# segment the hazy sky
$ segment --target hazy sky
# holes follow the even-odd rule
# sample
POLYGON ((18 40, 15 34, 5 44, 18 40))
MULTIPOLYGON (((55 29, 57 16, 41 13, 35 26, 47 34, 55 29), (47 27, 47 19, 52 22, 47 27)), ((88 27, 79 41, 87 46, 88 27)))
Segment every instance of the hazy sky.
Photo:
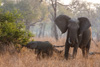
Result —
MULTIPOLYGON (((62 4, 63 3, 65 5, 69 4, 71 1, 72 0, 60 0, 62 4)), ((82 0, 85 1, 93 3, 100 3, 100 0, 82 0)))

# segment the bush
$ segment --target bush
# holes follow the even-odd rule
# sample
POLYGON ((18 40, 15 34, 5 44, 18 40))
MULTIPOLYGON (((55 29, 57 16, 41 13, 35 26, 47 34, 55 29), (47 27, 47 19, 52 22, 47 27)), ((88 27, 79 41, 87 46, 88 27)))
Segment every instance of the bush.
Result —
POLYGON ((33 36, 30 32, 25 30, 25 26, 24 23, 20 22, 21 23, 18 23, 17 19, 22 15, 20 14, 18 14, 14 13, 14 14, 8 11, 7 12, 0 14, 0 42, 8 44, 12 42, 12 43, 17 44, 21 44, 22 45, 26 44, 29 40, 29 38, 33 36), (17 23, 14 22, 16 22, 17 20, 17 23), (17 15, 14 15, 15 14, 17 15))

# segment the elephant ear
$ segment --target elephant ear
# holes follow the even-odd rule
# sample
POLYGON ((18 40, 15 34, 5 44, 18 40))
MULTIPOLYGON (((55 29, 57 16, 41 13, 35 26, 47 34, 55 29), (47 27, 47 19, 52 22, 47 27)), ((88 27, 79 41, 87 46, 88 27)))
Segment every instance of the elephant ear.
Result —
POLYGON ((55 19, 54 23, 55 21, 55 23, 63 34, 64 33, 67 31, 68 25, 68 20, 71 18, 65 15, 60 15, 55 19))
POLYGON ((79 26, 80 26, 79 30, 79 34, 83 33, 84 31, 88 29, 91 25, 91 24, 88 18, 84 17, 80 17, 79 19, 78 17, 79 22, 79 26))

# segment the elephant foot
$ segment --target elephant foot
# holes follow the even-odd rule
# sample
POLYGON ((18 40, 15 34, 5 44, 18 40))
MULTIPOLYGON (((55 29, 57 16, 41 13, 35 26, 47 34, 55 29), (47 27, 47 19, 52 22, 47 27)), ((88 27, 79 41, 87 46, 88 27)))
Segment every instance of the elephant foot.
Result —
POLYGON ((64 59, 68 60, 70 59, 66 58, 64 59))
POLYGON ((65 59, 68 60, 69 58, 65 56, 65 59))

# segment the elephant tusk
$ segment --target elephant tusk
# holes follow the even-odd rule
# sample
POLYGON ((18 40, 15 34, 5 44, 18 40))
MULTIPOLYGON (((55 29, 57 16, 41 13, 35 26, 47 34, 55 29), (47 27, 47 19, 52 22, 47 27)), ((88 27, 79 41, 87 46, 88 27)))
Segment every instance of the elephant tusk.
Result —
POLYGON ((72 44, 70 40, 70 38, 68 38, 69 45, 70 44, 72 44))
POLYGON ((77 44, 78 43, 78 39, 76 39, 77 44))
POLYGON ((82 34, 79 34, 79 36, 82 36, 82 34))

